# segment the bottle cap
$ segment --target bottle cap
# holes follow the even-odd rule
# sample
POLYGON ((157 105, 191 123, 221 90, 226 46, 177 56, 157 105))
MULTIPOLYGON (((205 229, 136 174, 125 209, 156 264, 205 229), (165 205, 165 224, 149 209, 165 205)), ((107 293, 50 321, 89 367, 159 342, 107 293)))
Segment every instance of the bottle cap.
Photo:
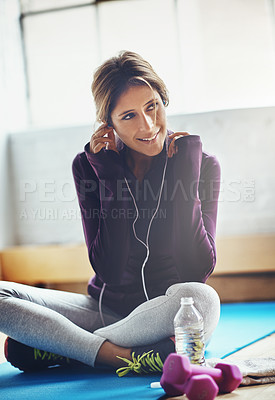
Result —
POLYGON ((190 304, 194 304, 194 301, 192 297, 182 297, 181 300, 181 305, 184 305, 182 304, 186 305, 190 304))
POLYGON ((151 388, 161 388, 161 386, 160 382, 152 382, 150 385, 151 388))

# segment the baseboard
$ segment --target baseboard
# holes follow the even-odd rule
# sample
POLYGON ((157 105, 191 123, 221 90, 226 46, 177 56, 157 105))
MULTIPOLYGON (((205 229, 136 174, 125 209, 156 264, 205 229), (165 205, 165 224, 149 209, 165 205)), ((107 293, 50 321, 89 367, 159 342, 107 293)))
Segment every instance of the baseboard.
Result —
POLYGON ((275 272, 267 272, 269 273, 239 274, 234 274, 212 275, 206 282, 215 289, 219 295, 222 302, 269 301, 275 300, 275 272))
MULTIPOLYGON (((218 292, 223 301, 273 300, 275 296, 275 234, 225 237, 217 237, 217 266, 208 281, 218 292)), ((5 249, 0 252, 0 261, 2 269, 2 279, 34 285, 41 285, 66 290, 86 293, 87 282, 94 274, 88 258, 87 248, 84 243, 73 245, 33 246, 18 246, 5 249)))

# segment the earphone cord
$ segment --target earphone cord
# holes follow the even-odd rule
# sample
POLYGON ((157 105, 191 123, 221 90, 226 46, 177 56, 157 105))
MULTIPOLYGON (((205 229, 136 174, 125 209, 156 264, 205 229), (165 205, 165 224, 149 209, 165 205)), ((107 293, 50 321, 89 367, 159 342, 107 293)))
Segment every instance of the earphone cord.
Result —
MULTIPOLYGON (((136 212, 136 216, 132 226, 134 235, 137 240, 143 245, 145 246, 146 250, 146 256, 144 260, 141 268, 141 272, 142 284, 145 297, 148 302, 149 298, 146 287, 144 272, 145 266, 149 257, 150 253, 149 244, 149 236, 152 223, 158 211, 163 190, 165 174, 167 165, 168 157, 166 157, 165 165, 163 171, 162 181, 161 183, 159 196, 156 209, 153 214, 149 223, 147 232, 146 237, 146 244, 137 236, 135 228, 135 223, 139 217, 139 213, 135 198, 134 197, 131 190, 126 177, 124 177, 125 182, 128 190, 132 198, 135 208, 136 212)), ((107 283, 104 283, 100 293, 99 300, 99 311, 102 324, 106 326, 103 315, 102 310, 102 302, 104 291, 107 283)))
POLYGON ((104 327, 105 326, 106 326, 103 315, 102 310, 102 301, 103 295, 106 285, 106 283, 104 283, 100 293, 99 302, 99 310, 101 321, 104 327))
POLYGON ((149 298, 147 291, 145 282, 144 269, 150 254, 149 243, 149 236, 152 223, 158 211, 162 194, 163 189, 168 157, 166 156, 165 166, 164 166, 162 179, 158 201, 157 206, 155 210, 149 223, 146 238, 146 243, 145 243, 137 236, 135 228, 135 224, 137 220, 139 217, 139 213, 137 205, 134 197, 130 188, 127 180, 126 177, 124 177, 128 190, 132 198, 135 208, 136 212, 136 216, 132 226, 134 235, 137 240, 146 247, 146 256, 144 260, 142 265, 141 272, 142 284, 145 297, 148 302, 149 298))

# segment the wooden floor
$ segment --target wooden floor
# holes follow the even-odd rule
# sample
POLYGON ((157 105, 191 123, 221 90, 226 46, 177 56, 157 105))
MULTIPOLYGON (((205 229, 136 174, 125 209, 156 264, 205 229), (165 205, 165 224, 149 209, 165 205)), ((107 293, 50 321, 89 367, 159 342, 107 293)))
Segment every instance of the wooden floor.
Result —
MULTIPOLYGON (((274 384, 258 385, 257 386, 241 387, 236 390, 231 394, 219 395, 217 399, 224 400, 275 400, 275 382, 274 384)), ((226 358, 227 360, 232 362, 238 359, 246 359, 258 357, 275 357, 275 333, 241 350, 226 358)), ((0 363, 1 363, 6 361, 4 356, 3 347, 5 337, 6 336, 0 333, 0 363)), ((171 398, 171 400, 187 400, 186 396, 180 396, 171 398)))
MULTIPOLYGON (((228 394, 219 395, 217 398, 221 400, 275 400, 275 383, 271 384, 261 385, 245 387, 240 387, 232 393, 228 394)), ((251 345, 246 347, 239 351, 224 359, 234 363, 234 360, 246 359, 259 357, 260 358, 271 357, 275 357, 275 333, 251 345)), ((177 397, 173 397, 168 400, 185 400, 188 398, 185 396, 179 396, 177 397)))

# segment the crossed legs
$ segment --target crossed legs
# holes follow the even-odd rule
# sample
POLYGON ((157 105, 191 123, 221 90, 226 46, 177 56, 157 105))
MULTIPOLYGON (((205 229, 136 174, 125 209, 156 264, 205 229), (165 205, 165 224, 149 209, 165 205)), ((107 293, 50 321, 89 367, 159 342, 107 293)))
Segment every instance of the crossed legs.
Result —
POLYGON ((204 318, 206 340, 208 341, 218 322, 220 307, 218 294, 212 288, 205 284, 193 282, 173 285, 167 290, 166 294, 143 303, 125 318, 122 317, 103 306, 104 321, 109 325, 102 327, 97 301, 85 295, 36 288, 24 285, 8 282, 0 282, 0 331, 24 344, 71 358, 92 366, 96 363, 117 366, 122 365, 115 355, 129 358, 132 347, 147 344, 151 344, 173 335, 173 319, 179 307, 181 297, 190 296, 194 298, 195 305, 204 318))

